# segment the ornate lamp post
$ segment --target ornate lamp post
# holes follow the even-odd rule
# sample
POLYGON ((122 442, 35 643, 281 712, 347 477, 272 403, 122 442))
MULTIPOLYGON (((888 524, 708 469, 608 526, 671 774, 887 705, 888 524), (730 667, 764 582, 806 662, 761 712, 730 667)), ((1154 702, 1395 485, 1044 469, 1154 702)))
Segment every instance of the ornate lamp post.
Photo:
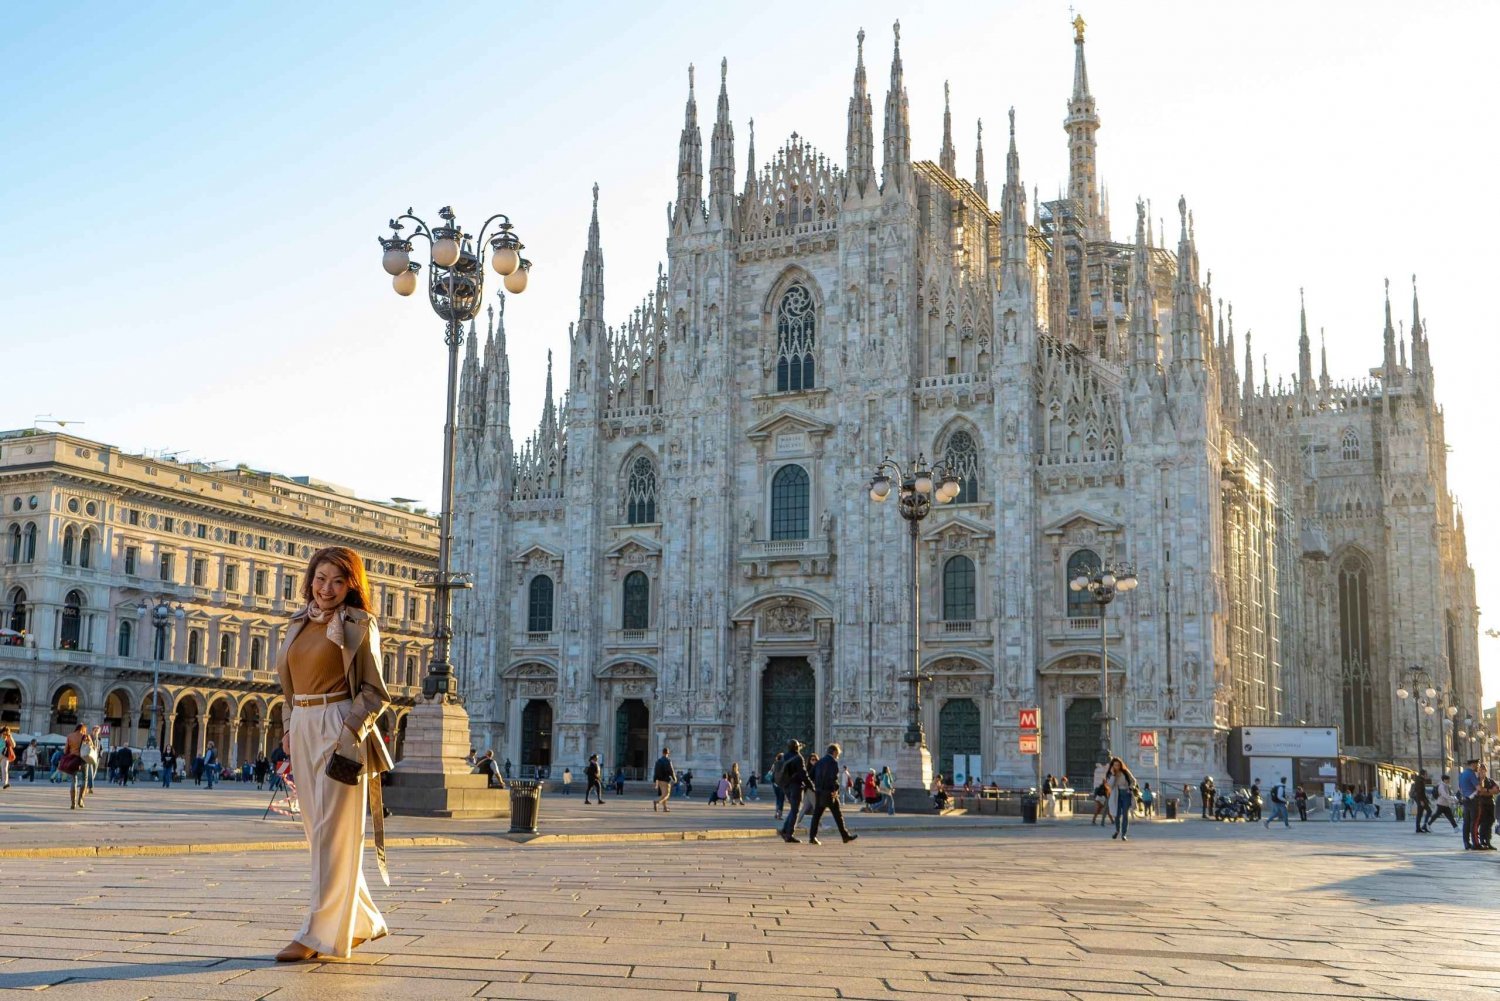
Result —
POLYGON ((904 791, 913 773, 920 778, 920 789, 907 802, 922 802, 932 779, 931 758, 922 726, 920 692, 924 677, 921 667, 920 610, 920 563, 919 554, 920 524, 930 513, 934 503, 945 504, 957 497, 960 491, 960 477, 943 461, 929 465, 921 453, 904 467, 888 456, 879 463, 867 487, 871 501, 883 503, 897 484, 899 514, 908 524, 911 557, 910 586, 910 635, 911 673, 900 679, 911 683, 908 725, 904 740, 908 752, 900 770, 906 773, 899 788, 904 791))
POLYGON ((1100 676, 1101 706, 1101 740, 1100 763, 1107 765, 1111 757, 1111 724, 1114 718, 1111 714, 1108 675, 1106 610, 1119 593, 1126 593, 1138 586, 1138 580, 1132 570, 1123 563, 1102 564, 1091 572, 1082 573, 1069 582, 1069 588, 1075 592, 1088 592, 1098 608, 1100 624, 1101 659, 1100 676))
MULTIPOLYGON (((185 608, 179 603, 174 606, 163 597, 157 599, 155 605, 149 605, 144 598, 136 606, 138 621, 144 623, 149 612, 155 631, 155 645, 153 652, 166 652, 165 633, 174 618, 180 622, 185 616, 185 608)), ((159 701, 160 697, 159 676, 161 656, 153 657, 153 673, 151 730, 148 736, 147 749, 157 749, 159 729, 159 701)))
POLYGON ((448 350, 438 567, 422 584, 435 592, 432 657, 423 680, 423 703, 416 708, 403 764, 408 775, 424 777, 407 786, 439 784, 451 792, 463 788, 463 793, 444 797, 440 804, 430 795, 413 795, 409 802, 394 784, 389 802, 395 812, 475 816, 485 812, 455 811, 458 800, 475 801, 463 762, 469 742, 468 717, 460 705, 450 654, 452 630, 450 592, 472 587, 469 573, 455 573, 451 567, 459 352, 464 333, 463 325, 476 316, 483 297, 486 246, 491 267, 503 278, 505 289, 517 295, 526 289, 531 262, 521 256, 522 245, 507 215, 495 214, 484 221, 475 237, 465 232, 449 206, 439 209, 440 225, 431 227, 409 210, 388 223, 392 234, 378 239, 382 249, 382 268, 391 275, 393 288, 401 297, 414 294, 421 265, 410 259, 414 238, 426 239, 430 248, 428 293, 430 306, 444 323, 444 341, 448 350), (413 227, 409 236, 404 233, 406 221, 413 227))
POLYGON ((1425 777, 1421 739, 1423 713, 1430 716, 1435 713, 1434 701, 1438 693, 1436 689, 1432 687, 1426 670, 1419 666, 1413 665, 1407 671, 1407 685, 1398 688, 1395 693, 1400 700, 1412 699, 1416 729, 1416 743, 1417 765, 1419 776, 1425 777))

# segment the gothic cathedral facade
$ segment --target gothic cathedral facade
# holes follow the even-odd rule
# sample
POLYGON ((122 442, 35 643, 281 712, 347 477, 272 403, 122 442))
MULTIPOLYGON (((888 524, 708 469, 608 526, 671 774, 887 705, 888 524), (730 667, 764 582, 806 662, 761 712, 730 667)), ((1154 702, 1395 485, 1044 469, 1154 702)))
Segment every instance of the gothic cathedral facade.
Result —
POLYGON ((1225 774, 1231 727, 1280 723, 1340 726, 1346 754, 1411 764, 1415 727, 1394 694, 1407 665, 1422 664, 1452 703, 1479 708, 1476 607, 1461 518, 1446 488, 1444 429, 1415 292, 1410 337, 1396 338, 1387 291, 1382 364, 1363 382, 1314 378, 1304 312, 1299 375, 1288 383, 1255 382, 1248 333, 1240 372, 1232 322, 1201 274, 1191 216, 1180 201, 1174 248, 1138 204, 1133 239, 1114 241, 1096 162, 1097 115, 1076 23, 1074 87, 1067 104, 1068 190, 1055 201, 1028 200, 1012 130, 997 207, 992 208, 981 145, 971 179, 960 178, 947 110, 939 161, 913 161, 897 26, 879 162, 860 37, 842 168, 795 134, 758 168, 752 127, 744 183, 738 184, 727 84, 721 77, 704 198, 703 152, 691 75, 664 272, 617 326, 606 325, 597 185, 563 396, 555 403, 550 365, 541 426, 518 448, 512 439, 503 307, 482 348, 472 330, 462 374, 455 566, 473 572, 475 587, 457 599, 455 655, 477 745, 513 761, 517 774, 581 765, 591 753, 635 776, 668 744, 681 767, 763 769, 786 738, 842 743, 855 766, 894 763, 908 723, 911 544, 894 504, 873 503, 865 486, 882 457, 943 459, 962 475, 959 495, 920 524, 919 549, 924 722, 937 771, 979 758, 976 775, 1010 785, 1030 781, 1035 761, 1018 753, 1018 710, 1041 707, 1044 772, 1086 775, 1099 745, 1101 645, 1106 650, 1115 746, 1135 748, 1140 730, 1158 731, 1163 780, 1225 774), (1082 571, 1128 563, 1140 585, 1100 612, 1067 582, 1082 571))

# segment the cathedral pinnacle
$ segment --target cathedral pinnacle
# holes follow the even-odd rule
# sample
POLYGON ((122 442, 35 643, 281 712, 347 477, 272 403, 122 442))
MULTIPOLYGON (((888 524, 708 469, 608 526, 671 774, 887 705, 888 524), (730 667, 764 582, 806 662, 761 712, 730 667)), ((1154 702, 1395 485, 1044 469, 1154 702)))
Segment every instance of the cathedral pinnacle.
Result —
POLYGON ((1299 352, 1299 391, 1305 399, 1311 397, 1313 389, 1312 382, 1312 364, 1305 304, 1305 290, 1299 287, 1300 321, 1299 352))
POLYGON ((711 138, 710 182, 709 204, 713 221, 727 227, 732 225, 734 216, 734 136, 730 115, 727 91, 727 57, 721 61, 721 88, 719 92, 716 119, 711 138))
POLYGON ((988 194, 985 176, 983 146, 982 142, 983 128, 982 118, 977 122, 976 141, 976 157, 974 187, 976 191, 984 201, 988 204, 988 194))
POLYGON ((943 138, 939 161, 940 166, 952 179, 957 177, 956 152, 952 137, 952 120, 950 98, 950 88, 949 81, 944 81, 944 90, 943 138))
POLYGON ((694 66, 690 64, 688 68, 689 82, 689 94, 686 102, 684 124, 679 145, 678 189, 673 220, 675 230, 681 232, 692 228, 695 222, 702 218, 702 152, 701 133, 698 127, 695 93, 694 66))
POLYGON ((863 57, 864 30, 861 28, 857 35, 857 60, 848 112, 846 156, 846 197, 862 197, 872 191, 875 185, 875 175, 873 159, 873 116, 863 57))
POLYGON ((1135 248, 1132 260, 1131 319, 1132 362, 1143 375, 1155 371, 1160 365, 1160 349, 1156 318, 1155 296, 1150 274, 1150 256, 1146 236, 1146 203, 1138 198, 1135 248))
POLYGON ((894 23, 894 43, 890 82, 885 107, 882 191, 900 192, 906 189, 905 179, 911 168, 911 145, 908 98, 905 90, 903 70, 899 47, 900 35, 899 20, 894 23))

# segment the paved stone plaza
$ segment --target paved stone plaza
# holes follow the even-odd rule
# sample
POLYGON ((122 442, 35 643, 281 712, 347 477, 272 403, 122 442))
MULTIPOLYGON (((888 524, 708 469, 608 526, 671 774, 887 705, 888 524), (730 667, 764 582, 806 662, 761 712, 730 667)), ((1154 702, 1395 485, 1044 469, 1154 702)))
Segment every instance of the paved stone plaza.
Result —
MULTIPOLYGON (((0 858, 0 998, 118 999, 179 998, 294 1001, 378 993, 387 999, 463 997, 674 1001, 689 993, 716 999, 828 998, 1007 998, 1082 1001, 1120 996, 1222 999, 1303 997, 1489 999, 1500 985, 1500 933, 1493 927, 1496 856, 1464 855, 1447 833, 1417 838, 1395 823, 1297 824, 1289 831, 1199 822, 1137 824, 1129 845, 1117 844, 1083 821, 1034 827, 994 823, 943 828, 934 817, 909 820, 928 829, 876 830, 878 817, 853 816, 867 833, 853 845, 791 846, 761 838, 671 844, 639 842, 516 845, 469 825, 446 825, 458 845, 393 849, 393 886, 374 890, 396 933, 343 962, 278 967, 267 959, 299 922, 306 875, 304 855, 290 850, 93 858, 0 858)), ((0 835, 6 846, 82 844, 97 830, 148 845, 199 831, 254 833, 243 812, 261 797, 234 790, 178 790, 147 818, 150 795, 101 790, 86 821, 49 806, 61 787, 11 788, 0 801, 0 835)), ((587 818, 576 799, 548 801, 554 825, 576 833, 629 831, 649 804, 629 797, 587 818)), ((683 831, 718 827, 736 813, 769 821, 768 805, 732 811, 686 803, 671 815, 683 831)), ((400 820, 397 835, 430 834, 443 825, 400 820)), ((271 824, 279 838, 296 831, 271 824)))

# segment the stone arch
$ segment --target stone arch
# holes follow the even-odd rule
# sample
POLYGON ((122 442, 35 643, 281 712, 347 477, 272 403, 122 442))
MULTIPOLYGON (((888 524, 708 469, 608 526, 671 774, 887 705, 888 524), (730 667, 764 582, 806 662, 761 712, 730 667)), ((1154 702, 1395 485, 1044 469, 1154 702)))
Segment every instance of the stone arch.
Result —
POLYGON ((627 453, 617 475, 619 487, 619 514, 626 524, 652 524, 661 522, 662 494, 662 465, 660 459, 652 449, 643 443, 637 443, 627 453), (644 468, 641 459, 649 464, 649 471, 644 468))
POLYGON ((787 598, 796 599, 809 607, 813 618, 834 619, 834 611, 825 598, 817 592, 802 587, 783 587, 775 591, 756 595, 739 606, 730 617, 735 620, 749 620, 756 617, 762 605, 778 602, 787 598))
POLYGON ((960 492, 953 503, 974 503, 983 499, 985 482, 985 439, 976 425, 965 417, 960 416, 952 419, 941 429, 933 441, 932 455, 953 466, 960 479, 960 492))
POLYGON ((12 676, 0 677, 0 725, 9 726, 13 733, 20 731, 25 712, 31 701, 27 687, 19 678, 12 676))
POLYGON ((122 685, 113 685, 106 691, 102 704, 102 722, 110 724, 112 741, 116 746, 125 741, 133 743, 134 731, 134 719, 138 717, 137 700, 135 694, 122 685))
POLYGON ((53 733, 64 733, 70 731, 82 720, 86 710, 85 698, 83 685, 79 682, 70 680, 58 684, 54 687, 50 699, 50 728, 53 733))
POLYGON ((826 298, 820 284, 809 271, 796 264, 789 264, 779 272, 768 286, 762 302, 762 316, 773 328, 775 314, 784 293, 794 284, 801 284, 805 286, 812 298, 812 303, 819 317, 826 316, 826 298))
POLYGON ((215 693, 209 697, 204 747, 205 753, 209 742, 214 745, 220 766, 228 767, 231 763, 230 753, 233 725, 236 718, 236 706, 233 697, 226 693, 215 693))

